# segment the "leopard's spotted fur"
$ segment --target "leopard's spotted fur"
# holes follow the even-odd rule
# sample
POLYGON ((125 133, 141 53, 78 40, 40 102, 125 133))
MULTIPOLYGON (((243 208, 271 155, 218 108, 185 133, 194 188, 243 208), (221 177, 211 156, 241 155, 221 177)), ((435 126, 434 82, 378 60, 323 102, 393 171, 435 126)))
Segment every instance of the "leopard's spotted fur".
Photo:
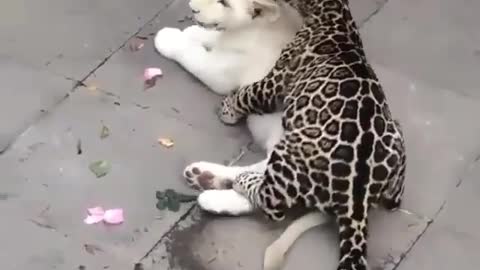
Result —
POLYGON ((304 16, 304 24, 292 43, 285 48, 272 71, 262 80, 239 90, 224 99, 220 112, 220 119, 227 124, 234 124, 246 115, 254 113, 260 114, 283 110, 283 120, 284 135, 269 157, 266 173, 242 173, 234 182, 234 189, 244 194, 272 220, 283 220, 285 210, 296 205, 317 208, 336 217, 340 235, 340 259, 338 270, 359 270, 368 269, 366 258, 367 250, 367 213, 370 207, 380 203, 388 209, 395 209, 400 205, 404 184, 406 161, 403 135, 398 124, 392 117, 383 92, 376 75, 366 60, 361 39, 350 12, 347 0, 286 0, 304 16))

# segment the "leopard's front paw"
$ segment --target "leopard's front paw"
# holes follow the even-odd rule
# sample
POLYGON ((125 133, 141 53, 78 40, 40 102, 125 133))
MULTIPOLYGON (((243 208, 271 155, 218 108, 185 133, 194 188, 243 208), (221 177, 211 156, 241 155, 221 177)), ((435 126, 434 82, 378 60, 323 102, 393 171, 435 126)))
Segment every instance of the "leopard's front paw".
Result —
POLYGON ((221 121, 225 124, 232 125, 238 123, 244 116, 236 110, 235 109, 235 105, 232 97, 231 96, 227 96, 222 100, 220 108, 218 114, 221 121))

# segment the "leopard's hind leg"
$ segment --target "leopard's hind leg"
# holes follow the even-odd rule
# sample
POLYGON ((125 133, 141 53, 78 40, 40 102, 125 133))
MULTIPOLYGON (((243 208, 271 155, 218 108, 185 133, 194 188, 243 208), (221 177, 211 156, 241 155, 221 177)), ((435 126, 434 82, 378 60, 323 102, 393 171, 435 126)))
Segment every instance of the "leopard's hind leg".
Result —
POLYGON ((395 210, 399 208, 401 204, 405 186, 404 185, 405 176, 407 163, 406 158, 406 150, 404 141, 403 137, 403 133, 399 122, 395 120, 393 122, 395 132, 392 134, 394 139, 392 141, 390 155, 386 158, 386 162, 388 166, 392 169, 392 173, 389 177, 387 187, 383 192, 381 196, 381 200, 382 204, 386 209, 391 211, 395 210))

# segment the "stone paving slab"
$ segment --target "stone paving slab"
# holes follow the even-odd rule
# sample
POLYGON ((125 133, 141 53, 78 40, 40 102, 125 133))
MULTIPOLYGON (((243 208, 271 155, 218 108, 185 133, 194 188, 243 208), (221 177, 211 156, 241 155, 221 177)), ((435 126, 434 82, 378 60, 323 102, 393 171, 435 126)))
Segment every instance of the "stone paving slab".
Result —
POLYGON ((478 28, 480 21, 478 14, 480 7, 480 1, 472 0, 460 0, 456 1, 446 0, 390 0, 377 15, 372 18, 363 28, 362 32, 369 58, 378 63, 393 69, 413 79, 423 81, 435 88, 447 89, 468 96, 480 97, 480 92, 478 88, 478 79, 480 67, 480 32, 478 28))
POLYGON ((474 166, 462 180, 461 184, 450 193, 445 205, 438 216, 425 233, 417 243, 401 265, 397 270, 418 269, 433 269, 437 270, 458 269, 478 269, 478 259, 480 255, 480 249, 477 247, 480 240, 480 233, 478 229, 480 225, 480 218, 477 211, 480 204, 480 184, 478 180, 480 173, 480 163, 477 161, 474 166))
POLYGON ((361 30, 367 55, 372 63, 379 67, 377 71, 395 113, 405 128, 408 155, 407 184, 404 207, 421 215, 433 218, 445 200, 448 193, 458 182, 464 171, 480 151, 479 137, 480 125, 470 122, 475 116, 480 114, 480 101, 477 89, 477 72, 480 68, 480 59, 473 55, 477 47, 480 47, 480 36, 476 28, 480 21, 473 11, 478 9, 478 1, 469 1, 453 2, 444 0, 396 1, 392 0, 385 4, 381 11, 367 22, 361 30), (430 193, 425 196, 426 189, 430 193))
POLYGON ((16 137, 48 111, 56 104, 64 99, 73 86, 73 82, 66 79, 60 76, 54 75, 40 68, 35 68, 20 62, 10 57, 3 57, 0 53, 0 80, 2 84, 0 92, 0 106, 2 112, 0 115, 0 153, 6 150, 16 137))
MULTIPOLYGON (((0 257, 2 269, 17 270, 33 269, 38 270, 65 269, 81 269, 81 265, 89 269, 108 269, 131 270, 132 263, 127 256, 117 256, 120 254, 114 254, 114 249, 107 249, 99 245, 97 241, 73 237, 67 234, 63 234, 49 227, 45 223, 45 219, 40 211, 31 217, 31 219, 27 219, 21 209, 12 203, 0 202, 0 210, 4 217, 0 226, 0 236, 4 243, 0 257), (92 253, 87 252, 85 245, 90 245, 94 247, 92 253)), ((30 209, 36 208, 31 205, 30 209)))
POLYGON ((2 43, 0 54, 14 57, 18 61, 26 62, 38 67, 42 66, 53 72, 80 80, 121 46, 125 41, 159 12, 165 9, 174 0, 139 0, 135 1, 125 0, 86 0, 82 1, 70 0, 50 0, 46 1, 26 0, 3 0, 0 4, 0 39, 2 43))
POLYGON ((42 112, 51 110, 54 105, 62 100, 75 84, 74 80, 81 80, 115 51, 131 36, 158 13, 168 7, 172 0, 148 0, 134 1, 104 0, 100 1, 92 0, 81 1, 65 0, 38 1, 34 0, 0 0, 0 39, 2 43, 0 50, 0 79, 2 83, 2 91, 0 91, 0 104, 2 111, 0 118, 0 153, 29 125, 42 116, 42 112))
POLYGON ((373 16, 379 11, 380 11, 383 6, 388 0, 358 0, 356 1, 350 1, 350 5, 352 13, 353 18, 355 19, 359 27, 360 27, 373 16))
POLYGON ((382 83, 394 115, 400 120, 405 134, 407 151, 407 169, 405 198, 402 207, 428 218, 433 218, 445 201, 449 191, 457 185, 460 178, 471 163, 477 156, 480 151, 480 144, 477 140, 480 136, 480 125, 473 124, 463 119, 471 119, 471 115, 480 115, 480 100, 459 95, 452 91, 436 88, 423 82, 407 77, 403 74, 381 65, 373 65, 382 83))
MULTIPOLYGON (((3 193, 13 194, 13 198, 0 203, 13 207, 18 218, 28 220, 37 217, 43 210, 46 217, 39 221, 45 227, 52 228, 60 236, 67 235, 81 246, 87 242, 98 245, 123 261, 134 261, 140 259, 154 244, 184 213, 188 206, 177 213, 161 213, 156 209, 155 191, 170 188, 185 192, 192 192, 184 183, 181 173, 187 163, 201 158, 218 161, 229 160, 236 156, 242 145, 242 141, 197 130, 172 118, 160 115, 98 91, 93 92, 81 87, 53 112, 31 127, 22 135, 6 154, 1 156, 0 169, 5 177, 1 184, 3 193), (88 208, 99 204, 107 208, 124 207, 126 220, 123 225, 109 228, 104 226, 86 226, 82 222, 88 208), (112 165, 112 171, 105 177, 98 179, 88 169, 89 164, 96 160, 108 160, 112 165), (172 138, 175 142, 175 146, 166 150, 155 141, 161 136, 172 138), (102 125, 108 126, 112 135, 104 139, 99 138, 102 125), (81 139, 82 153, 78 154, 78 143, 81 139)), ((26 247, 23 252, 26 258, 37 256, 36 251, 26 247)), ((7 265, 12 262, 8 258, 0 263, 7 265)))

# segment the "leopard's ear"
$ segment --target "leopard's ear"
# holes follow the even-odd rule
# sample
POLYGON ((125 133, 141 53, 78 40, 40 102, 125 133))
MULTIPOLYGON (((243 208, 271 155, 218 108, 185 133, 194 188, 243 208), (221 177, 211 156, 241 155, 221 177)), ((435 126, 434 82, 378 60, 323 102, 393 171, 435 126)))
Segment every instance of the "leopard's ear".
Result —
POLYGON ((279 18, 280 14, 280 8, 276 0, 253 0, 253 11, 252 18, 259 17, 261 16, 266 18, 270 21, 273 22, 277 20, 279 18))

